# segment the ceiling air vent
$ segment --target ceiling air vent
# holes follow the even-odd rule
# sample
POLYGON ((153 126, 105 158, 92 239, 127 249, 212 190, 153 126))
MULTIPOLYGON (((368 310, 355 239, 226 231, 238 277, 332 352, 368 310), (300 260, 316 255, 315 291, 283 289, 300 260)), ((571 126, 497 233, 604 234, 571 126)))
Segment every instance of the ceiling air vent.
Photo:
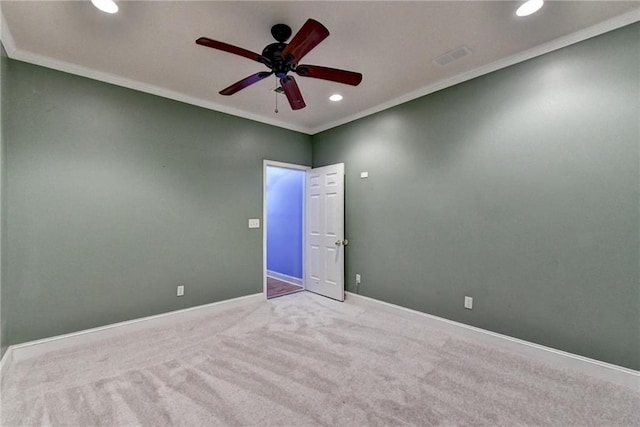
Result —
POLYGON ((445 66, 462 58, 472 54, 471 49, 465 45, 463 45, 444 54, 440 56, 433 60, 434 63, 440 66, 445 66))

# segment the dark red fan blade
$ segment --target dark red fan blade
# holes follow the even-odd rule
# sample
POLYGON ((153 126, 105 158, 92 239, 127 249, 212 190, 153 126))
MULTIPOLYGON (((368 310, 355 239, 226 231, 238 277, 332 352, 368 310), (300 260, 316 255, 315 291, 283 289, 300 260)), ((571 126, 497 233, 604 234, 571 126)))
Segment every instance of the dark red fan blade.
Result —
POLYGON ((222 42, 214 40, 205 37, 201 37, 196 40, 196 44, 224 51, 230 53, 245 57, 252 60, 268 65, 269 60, 261 55, 239 47, 235 46, 222 42))
POLYGON ((288 76, 288 75, 280 79, 281 85, 286 95, 292 109, 293 110, 303 109, 306 105, 303 99, 302 95, 296 82, 293 76, 288 76))
POLYGON ((329 31, 321 24, 319 22, 312 19, 308 19, 300 30, 296 34, 291 41, 283 51, 282 56, 287 62, 295 64, 311 50, 327 37, 329 36, 329 31))
POLYGON ((221 95, 225 95, 227 96, 232 95, 245 88, 265 78, 270 76, 273 72, 259 72, 243 79, 226 88, 219 92, 221 95))
POLYGON ((313 65, 301 65, 296 68, 295 72, 301 76, 315 78, 332 81, 349 85, 356 86, 362 81, 362 74, 355 72, 313 65))

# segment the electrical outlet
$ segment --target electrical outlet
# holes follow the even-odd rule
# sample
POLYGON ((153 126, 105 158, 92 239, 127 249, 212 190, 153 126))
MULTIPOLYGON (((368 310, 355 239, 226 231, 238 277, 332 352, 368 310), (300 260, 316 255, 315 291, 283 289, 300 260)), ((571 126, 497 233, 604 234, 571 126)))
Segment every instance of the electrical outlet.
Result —
POLYGON ((361 276, 360 274, 356 274, 355 277, 356 284, 360 284, 361 282, 361 276))
POLYGON ((249 219, 248 222, 248 228, 260 228, 260 219, 249 219))
POLYGON ((185 286, 183 285, 178 285, 177 288, 177 296, 184 296, 184 290, 185 286))
POLYGON ((471 310, 473 307, 473 298, 471 297, 465 296, 464 303, 464 308, 471 310))

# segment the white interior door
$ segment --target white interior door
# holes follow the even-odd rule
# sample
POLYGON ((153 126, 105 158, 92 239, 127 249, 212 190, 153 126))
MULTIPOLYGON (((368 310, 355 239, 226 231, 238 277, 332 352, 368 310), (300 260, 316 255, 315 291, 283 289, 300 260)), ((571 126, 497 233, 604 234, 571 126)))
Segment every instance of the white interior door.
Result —
POLYGON ((347 242, 344 235, 344 163, 336 164, 306 171, 305 205, 306 219, 304 248, 305 272, 305 286, 307 290, 344 302, 344 247, 347 242))

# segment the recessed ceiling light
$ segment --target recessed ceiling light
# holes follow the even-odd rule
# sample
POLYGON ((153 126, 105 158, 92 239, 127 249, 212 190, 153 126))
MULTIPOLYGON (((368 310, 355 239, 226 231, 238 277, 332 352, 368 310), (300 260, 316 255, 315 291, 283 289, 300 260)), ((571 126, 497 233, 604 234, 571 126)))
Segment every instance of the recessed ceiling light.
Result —
POLYGON ((91 0, 92 4, 97 8, 104 12, 112 14, 117 12, 118 11, 118 7, 116 3, 112 0, 91 0))
POLYGON ((337 102, 342 100, 343 98, 343 96, 339 94, 334 94, 329 97, 329 99, 332 101, 337 102))
POLYGON ((543 6, 544 2, 543 0, 529 0, 522 5, 516 10, 516 15, 522 17, 530 15, 536 12, 543 6))

